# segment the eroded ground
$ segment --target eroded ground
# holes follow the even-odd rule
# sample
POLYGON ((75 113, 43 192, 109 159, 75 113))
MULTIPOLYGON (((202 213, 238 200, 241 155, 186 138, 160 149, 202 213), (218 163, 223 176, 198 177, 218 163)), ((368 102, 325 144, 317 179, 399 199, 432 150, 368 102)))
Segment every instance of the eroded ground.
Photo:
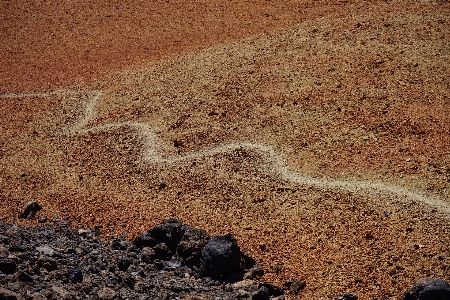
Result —
MULTIPOLYGON (((71 219, 75 226, 101 226, 105 238, 127 232, 130 238, 169 217, 176 217, 191 225, 204 228, 213 233, 233 232, 243 247, 263 265, 268 280, 279 284, 290 278, 298 277, 307 281, 307 287, 299 296, 304 299, 329 299, 343 291, 355 292, 363 299, 395 299, 418 278, 428 276, 450 279, 450 228, 448 215, 450 204, 449 40, 449 4, 442 2, 407 3, 401 2, 314 6, 314 13, 288 21, 281 28, 268 30, 269 23, 258 23, 261 30, 244 30, 204 44, 168 50, 172 57, 150 62, 130 52, 135 64, 119 73, 105 71, 124 67, 119 63, 96 69, 102 76, 95 80, 80 80, 81 73, 75 70, 65 90, 40 94, 16 94, 47 86, 38 80, 14 82, 12 75, 2 82, 3 96, 0 107, 0 152, 1 214, 7 222, 17 222, 16 216, 27 201, 36 200, 43 204, 45 215, 71 219)), ((56 91, 62 81, 55 80, 49 85, 56 91)), ((279 10, 291 14, 288 4, 279 10)), ((245 11, 242 2, 233 9, 245 11)), ((72 58, 83 68, 85 63, 72 58)), ((4 66, 11 75, 13 68, 4 66)))

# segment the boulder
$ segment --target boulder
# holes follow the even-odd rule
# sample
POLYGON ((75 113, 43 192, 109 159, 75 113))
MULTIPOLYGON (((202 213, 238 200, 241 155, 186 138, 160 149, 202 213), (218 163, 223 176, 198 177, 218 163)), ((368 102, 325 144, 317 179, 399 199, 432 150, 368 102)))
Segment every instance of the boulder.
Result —
POLYGON ((178 245, 181 239, 183 234, 182 225, 180 221, 176 219, 170 219, 148 231, 143 233, 137 237, 134 241, 135 245, 140 248, 147 247, 153 247, 161 243, 165 243, 172 252, 176 251, 178 245))
POLYGON ((0 287, 0 299, 3 300, 16 300, 20 297, 17 294, 11 291, 4 288, 0 287))
POLYGON ((251 299, 254 300, 270 300, 270 294, 268 288, 264 287, 260 287, 258 291, 257 291, 253 294, 251 299))
POLYGON ((38 211, 42 209, 42 207, 38 202, 34 201, 29 201, 25 206, 24 210, 19 216, 19 218, 32 219, 38 211))
POLYGON ((358 300, 358 296, 354 294, 350 293, 343 293, 339 295, 334 299, 337 300, 358 300))
POLYGON ((17 266, 15 261, 11 259, 5 258, 7 259, 0 259, 0 272, 6 274, 13 274, 16 270, 17 266))
POLYGON ((192 228, 188 226, 184 226, 184 233, 179 244, 177 248, 177 253, 181 259, 182 258, 186 265, 191 266, 196 265, 199 263, 202 252, 211 237, 205 230, 200 229, 192 228))
POLYGON ((81 283, 83 280, 83 275, 81 270, 77 268, 73 271, 72 272, 69 276, 69 280, 73 283, 81 283))
POLYGON ((210 239, 206 245, 200 257, 200 266, 199 270, 201 276, 208 276, 214 278, 219 278, 225 273, 234 269, 239 269, 241 258, 241 252, 236 240, 231 234, 220 236, 216 236, 210 239))
POLYGON ((446 300, 450 299, 450 284, 442 279, 432 278, 422 278, 417 281, 408 291, 406 291, 401 300, 446 300))

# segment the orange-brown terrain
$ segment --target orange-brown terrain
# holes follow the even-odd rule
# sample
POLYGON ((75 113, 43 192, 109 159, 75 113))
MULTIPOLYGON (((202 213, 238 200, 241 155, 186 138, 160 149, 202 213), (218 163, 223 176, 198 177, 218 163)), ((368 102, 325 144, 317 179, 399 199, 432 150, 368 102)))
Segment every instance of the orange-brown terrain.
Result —
POLYGON ((104 238, 126 234, 130 238, 172 216, 214 234, 232 232, 242 248, 258 260, 266 271, 265 280, 278 284, 295 277, 306 281, 307 287, 299 294, 298 299, 330 299, 344 291, 357 293, 361 299, 396 299, 419 278, 429 276, 450 280, 450 10, 449 1, 261 1, 212 1, 77 1, 1 1, 0 6, 0 216, 3 221, 34 225, 38 222, 16 219, 26 202, 34 199, 45 207, 39 214, 69 220, 77 227, 100 227, 104 238))

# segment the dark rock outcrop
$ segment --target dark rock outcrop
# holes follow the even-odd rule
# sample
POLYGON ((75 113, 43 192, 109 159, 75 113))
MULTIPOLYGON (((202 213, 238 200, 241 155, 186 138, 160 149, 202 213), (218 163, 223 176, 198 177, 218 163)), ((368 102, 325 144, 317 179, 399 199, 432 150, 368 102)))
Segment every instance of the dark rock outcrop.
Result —
POLYGON ((40 226, 32 228, 0 223, 1 244, 0 249, 0 284, 3 288, 0 292, 0 299, 183 299, 273 299, 269 284, 260 285, 251 278, 262 275, 263 271, 252 258, 240 250, 234 237, 229 235, 212 238, 203 230, 192 228, 175 220, 169 220, 141 235, 145 237, 131 243, 121 238, 115 239, 107 243, 98 238, 98 231, 70 229, 67 224, 60 222, 53 226, 40 226), (202 254, 214 252, 216 262, 228 262, 231 257, 231 268, 226 268, 226 272, 214 269, 219 265, 211 264, 211 270, 222 275, 214 278, 204 275, 199 271, 202 254), (208 243, 212 240, 221 241, 218 247, 207 248, 208 243), (249 280, 234 282, 242 279, 246 272, 249 280), (221 249, 225 251, 211 252, 212 248, 216 250, 221 249))
POLYGON ((162 243, 166 244, 169 249, 174 252, 175 251, 183 235, 183 231, 181 222, 176 219, 169 219, 163 223, 146 232, 145 232, 137 237, 134 242, 135 245, 140 248, 147 247, 153 247, 157 245, 162 243))
POLYGON ((35 214, 40 210, 42 209, 42 207, 38 202, 34 201, 29 201, 25 206, 24 210, 19 216, 19 218, 23 218, 30 219, 34 218, 35 214))
POLYGON ((334 299, 337 300, 358 300, 358 296, 354 294, 350 293, 343 293, 339 295, 334 299))
POLYGON ((200 259, 200 274, 203 276, 208 276, 217 279, 228 272, 239 268, 241 259, 241 252, 236 240, 231 234, 228 234, 223 236, 216 236, 210 239, 202 253, 200 259))
POLYGON ((403 296, 400 300, 446 300, 450 299, 450 284, 442 279, 430 278, 422 278, 417 281, 414 286, 409 289, 403 296))
POLYGON ((199 264, 201 255, 203 250, 210 239, 210 235, 204 230, 200 229, 192 228, 188 226, 184 226, 184 232, 180 242, 177 248, 177 254, 184 260, 185 264, 189 266, 193 266, 199 264))

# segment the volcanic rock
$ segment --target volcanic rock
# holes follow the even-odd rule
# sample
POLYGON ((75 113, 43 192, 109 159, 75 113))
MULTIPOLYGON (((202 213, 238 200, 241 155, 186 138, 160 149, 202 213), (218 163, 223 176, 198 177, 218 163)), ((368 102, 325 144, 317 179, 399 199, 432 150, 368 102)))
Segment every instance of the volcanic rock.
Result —
POLYGON ((358 300, 358 296, 354 294, 350 293, 345 293, 341 294, 334 299, 336 300, 358 300))
POLYGON ((241 252, 236 240, 231 234, 229 234, 222 236, 216 236, 210 239, 201 255, 200 262, 200 274, 203 276, 208 276, 214 278, 218 278, 225 273, 239 267, 241 256, 241 252))
POLYGON ((13 274, 15 271, 17 266, 15 261, 11 259, 0 259, 0 272, 4 273, 5 274, 13 274))
POLYGON ((19 215, 19 219, 20 218, 32 219, 38 211, 42 209, 42 207, 38 202, 34 201, 29 201, 25 206, 24 211, 19 215))
POLYGON ((0 287, 0 299, 3 300, 16 300, 18 299, 18 295, 15 293, 11 291, 4 288, 0 287))
POLYGON ((446 300, 450 299, 450 284, 442 279, 430 278, 422 278, 417 281, 403 296, 400 300, 446 300))
POLYGON ((185 226, 183 235, 179 244, 177 248, 177 252, 179 256, 183 259, 186 265, 191 266, 199 263, 201 254, 206 245, 211 238, 209 234, 205 230, 193 228, 185 226))
POLYGON ((161 243, 163 243, 167 245, 171 251, 175 251, 181 239, 183 234, 182 229, 182 225, 180 221, 176 219, 169 219, 163 223, 146 232, 145 232, 137 237, 134 242, 135 245, 140 248, 147 247, 153 247, 161 243))

